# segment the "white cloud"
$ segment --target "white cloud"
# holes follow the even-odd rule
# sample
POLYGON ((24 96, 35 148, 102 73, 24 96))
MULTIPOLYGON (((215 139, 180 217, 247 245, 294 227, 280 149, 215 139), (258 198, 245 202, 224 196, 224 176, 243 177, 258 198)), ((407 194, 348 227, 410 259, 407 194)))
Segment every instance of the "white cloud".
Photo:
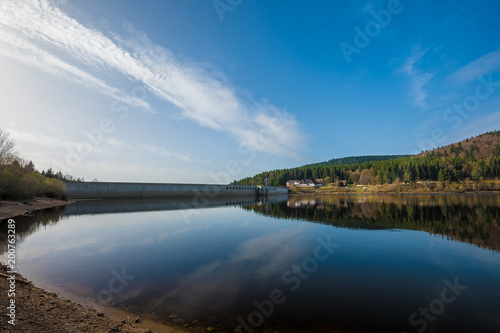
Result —
MULTIPOLYGON (((24 4, 20 4, 18 11, 9 11, 4 2, 0 8, 0 41, 3 45, 0 49, 0 55, 37 67, 51 74, 56 75, 88 87, 97 89, 104 94, 135 106, 139 106, 147 110, 151 107, 145 102, 127 95, 118 89, 107 84, 88 72, 69 63, 49 50, 43 46, 50 48, 49 40, 45 34, 36 34, 37 29, 44 29, 40 26, 30 26, 30 22, 43 23, 43 19, 39 22, 36 21, 38 18, 34 10, 22 12, 24 4)), ((49 33, 51 28, 55 31, 55 27, 44 28, 49 33)), ((78 56, 77 52, 73 51, 73 56, 78 56)), ((6 3, 12 6, 17 5, 13 3, 6 3)), ((59 20, 55 16, 52 21, 59 20)), ((81 60, 87 63, 83 57, 81 60)))
POLYGON ((432 78, 434 74, 426 73, 418 69, 416 65, 419 60, 425 55, 425 51, 414 50, 410 56, 406 58, 402 67, 401 66, 401 71, 406 74, 409 78, 410 82, 409 81, 410 90, 409 94, 412 98, 415 105, 425 110, 427 109, 427 92, 424 87, 432 78))
POLYGON ((115 34, 108 36, 99 31, 85 27, 46 0, 20 2, 3 1, 0 5, 0 55, 9 57, 40 68, 48 72, 97 90, 116 99, 121 99, 132 105, 141 107, 146 110, 151 110, 150 104, 144 100, 124 94, 119 85, 135 83, 148 88, 154 95, 180 108, 182 116, 211 129, 225 132, 239 143, 249 148, 283 157, 297 157, 304 146, 305 136, 300 129, 294 116, 272 105, 243 100, 239 98, 235 89, 219 79, 220 75, 214 75, 194 64, 183 64, 169 51, 155 44, 142 32, 133 32, 133 37, 125 39, 115 34), (122 80, 116 80, 117 74, 122 80))
POLYGON ((500 50, 498 50, 493 52, 486 54, 476 59, 465 66, 459 69, 452 73, 447 77, 447 81, 455 85, 462 85, 473 81, 480 77, 491 73, 500 70, 500 50))

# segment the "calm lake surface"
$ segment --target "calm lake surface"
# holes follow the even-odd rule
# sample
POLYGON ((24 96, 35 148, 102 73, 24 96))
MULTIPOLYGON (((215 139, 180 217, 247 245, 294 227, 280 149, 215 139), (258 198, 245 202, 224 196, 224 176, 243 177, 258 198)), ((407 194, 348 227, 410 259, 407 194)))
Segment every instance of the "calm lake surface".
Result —
MULTIPOLYGON (((212 327, 222 331, 336 332, 500 332, 500 195, 330 195, 326 196, 298 196, 269 198, 271 202, 256 202, 254 198, 238 198, 207 201, 179 200, 157 200, 81 201, 63 208, 40 211, 34 217, 16 217, 18 251, 18 271, 36 283, 63 290, 79 298, 85 298, 99 305, 108 305, 179 326, 199 320, 191 326, 212 327)), ((0 227, 2 262, 6 262, 6 221, 0 227)))

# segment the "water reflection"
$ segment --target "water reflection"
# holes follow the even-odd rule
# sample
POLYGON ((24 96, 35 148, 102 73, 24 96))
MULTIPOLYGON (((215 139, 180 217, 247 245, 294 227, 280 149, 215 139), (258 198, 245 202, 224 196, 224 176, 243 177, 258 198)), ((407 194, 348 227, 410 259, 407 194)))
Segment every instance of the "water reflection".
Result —
MULTIPOLYGON (((123 199, 89 200, 85 200, 77 201, 71 204, 43 210, 39 210, 27 215, 15 217, 16 223, 17 242, 22 242, 24 238, 36 232, 40 228, 50 226, 69 216, 104 214, 139 212, 181 210, 212 208, 222 206, 261 205, 286 201, 288 198, 287 194, 264 197, 247 196, 229 197, 219 197, 211 199, 206 197, 200 198, 196 197, 172 198, 123 199)), ((7 219, 0 221, 0 256, 7 250, 7 219)), ((185 219, 188 219, 190 214, 185 214, 185 219)))
POLYGON ((421 327, 409 324, 409 315, 441 295, 445 279, 469 286, 428 328, 428 332, 472 331, 493 333, 500 325, 498 311, 500 264, 497 251, 483 250, 469 242, 498 251, 499 196, 386 196, 312 196, 274 197, 256 203, 253 198, 207 202, 203 205, 191 200, 172 200, 82 201, 62 209, 39 212, 36 216, 16 219, 20 236, 18 268, 22 274, 38 283, 42 282, 95 302, 98 306, 109 305, 174 325, 192 324, 202 330, 211 325, 220 331, 234 331, 240 317, 248 323, 248 316, 256 310, 255 302, 268 301, 273 290, 280 289, 286 299, 256 330, 296 332, 415 332, 421 327), (339 246, 311 272, 300 271, 315 255, 319 239, 329 239, 339 246), (117 276, 127 277, 126 284, 119 284, 117 276), (446 236, 430 238, 428 233, 446 236), (464 242, 449 241, 449 236, 464 242))
POLYGON ((456 240, 495 250, 500 252, 500 195, 483 195, 342 195, 308 196, 291 196, 286 202, 276 203, 265 206, 249 206, 244 208, 263 214, 279 218, 303 220, 346 228, 375 229, 404 229, 425 231, 436 235, 440 235, 456 240))
MULTIPOLYGON (((31 215, 15 217, 16 225, 16 241, 22 243, 24 239, 37 232, 41 228, 46 228, 57 224, 63 217, 65 207, 63 206, 53 208, 37 211, 31 215)), ((7 250, 7 225, 8 227, 7 219, 0 221, 0 256, 7 250)))
POLYGON ((159 198, 133 199, 116 199, 94 200, 86 200, 78 201, 70 205, 66 206, 65 215, 69 216, 74 215, 99 214, 114 213, 137 212, 174 210, 198 209, 223 206, 244 205, 249 205, 254 204, 258 205, 272 203, 283 202, 287 200, 288 195, 276 195, 265 197, 248 196, 229 197, 217 196, 216 198, 202 197, 159 198))

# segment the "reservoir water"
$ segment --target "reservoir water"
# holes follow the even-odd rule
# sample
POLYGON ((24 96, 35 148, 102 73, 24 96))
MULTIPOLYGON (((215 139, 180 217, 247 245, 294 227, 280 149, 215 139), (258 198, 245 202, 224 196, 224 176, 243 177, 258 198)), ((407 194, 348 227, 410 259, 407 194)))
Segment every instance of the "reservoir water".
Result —
MULTIPOLYGON (((86 299, 97 306, 111 306, 175 326, 210 327, 221 332, 409 332, 500 332, 500 195, 329 195, 325 196, 280 196, 258 202, 253 198, 231 198, 199 202, 191 199, 175 200, 121 200, 81 201, 63 208, 40 211, 33 216, 16 218, 18 271, 37 285, 64 291, 78 299, 86 299)), ((0 226, 1 260, 6 263, 6 220, 0 226)))

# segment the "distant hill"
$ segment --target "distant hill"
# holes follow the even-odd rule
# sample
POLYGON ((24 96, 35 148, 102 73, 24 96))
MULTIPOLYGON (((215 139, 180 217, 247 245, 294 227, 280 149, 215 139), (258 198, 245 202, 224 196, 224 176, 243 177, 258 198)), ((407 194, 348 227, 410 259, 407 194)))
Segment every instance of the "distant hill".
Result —
POLYGON ((465 180, 479 181, 483 179, 498 179, 500 175, 500 131, 490 132, 452 144, 434 149, 414 156, 406 155, 358 156, 336 159, 294 168, 273 170, 260 173, 252 177, 248 177, 235 182, 240 185, 258 185, 265 184, 267 178, 269 186, 285 186, 287 180, 315 179, 323 179, 326 184, 332 183, 337 185, 344 181, 350 184, 372 185, 379 184, 389 184, 401 182, 412 183, 419 181, 437 181, 443 184, 447 182, 459 183, 465 180))
POLYGON ((494 131, 482 134, 475 137, 469 138, 459 142, 424 152, 415 156, 416 157, 436 156, 445 157, 451 156, 465 158, 471 157, 479 159, 488 159, 499 155, 500 149, 500 131, 494 131))
POLYGON ((364 156, 354 156, 339 158, 332 159, 324 162, 315 163, 304 165, 304 167, 317 167, 321 166, 342 165, 358 164, 362 163, 376 161, 390 160, 395 159, 412 156, 410 155, 368 155, 364 156))

